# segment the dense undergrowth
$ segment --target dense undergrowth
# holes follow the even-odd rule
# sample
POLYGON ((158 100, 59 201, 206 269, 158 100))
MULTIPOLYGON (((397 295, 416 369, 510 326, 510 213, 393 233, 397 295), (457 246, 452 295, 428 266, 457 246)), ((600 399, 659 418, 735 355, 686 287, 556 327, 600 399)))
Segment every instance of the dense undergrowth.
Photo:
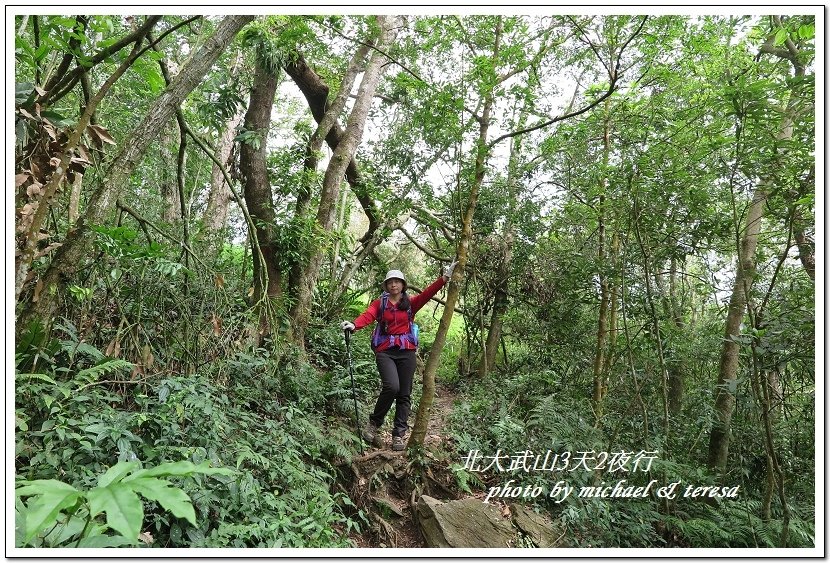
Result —
MULTIPOLYGON (((215 361, 191 376, 167 374, 136 376, 134 363, 106 357, 101 350, 77 340, 75 328, 66 321, 51 340, 35 329, 18 341, 16 387, 16 471, 19 484, 56 480, 83 491, 94 488, 103 474, 118 463, 133 462, 147 469, 171 462, 189 461, 197 466, 230 469, 225 475, 184 472, 174 478, 174 484, 188 495, 196 514, 193 523, 163 508, 162 503, 145 500, 142 541, 155 547, 350 547, 349 535, 367 526, 366 517, 336 485, 336 461, 353 456, 358 446, 348 417, 353 413, 350 383, 340 356, 320 359, 331 364, 326 372, 311 366, 295 354, 285 352, 277 358, 264 349, 215 361)), ((136 544, 115 532, 120 528, 111 521, 124 506, 117 503, 105 514, 90 514, 82 501, 55 511, 48 526, 24 542, 23 530, 50 497, 21 495, 17 502, 18 544, 37 547, 99 545, 81 536, 107 537, 110 545, 136 544), (83 527, 75 525, 70 514, 89 516, 83 527)), ((358 351, 355 378, 361 389, 374 383, 358 351)), ((314 335, 337 349, 337 334, 323 331, 314 335)))
MULTIPOLYGON (((54 480, 90 493, 102 486, 102 477, 129 463, 148 469, 191 461, 190 470, 170 473, 164 491, 182 490, 193 509, 193 518, 166 503, 144 497, 140 542, 127 540, 107 510, 95 513, 83 497, 54 511, 35 535, 25 525, 50 497, 20 495, 16 502, 19 546, 48 547, 130 545, 161 547, 352 547, 350 536, 370 528, 368 516, 356 507, 338 480, 337 463, 354 455, 359 447, 354 431, 354 405, 341 332, 319 327, 311 332, 308 357, 283 344, 278 355, 264 348, 214 361, 192 375, 138 375, 132 362, 107 357, 100 349, 78 340, 76 328, 65 319, 48 338, 36 328, 20 337, 16 357, 16 466, 19 493, 31 484, 54 480)), ((791 470, 804 468, 799 479, 788 482, 788 518, 774 505, 770 520, 760 519, 764 473, 758 469, 751 420, 737 422, 748 439, 735 447, 738 464, 721 476, 706 471, 699 440, 710 414, 711 396, 689 392, 683 417, 673 418, 670 448, 664 447, 658 405, 635 404, 629 396, 609 397, 608 411, 627 413, 602 429, 593 424, 590 401, 573 392, 578 359, 527 358, 515 347, 511 372, 495 371, 484 380, 459 376, 452 362, 444 363, 440 379, 464 392, 453 412, 451 432, 457 447, 454 468, 458 489, 474 495, 513 480, 514 487, 539 486, 545 494, 523 500, 567 529, 565 544, 574 547, 778 547, 786 519, 788 547, 808 547, 814 545, 813 507, 801 501, 813 486, 808 472, 812 452, 795 448, 781 456, 791 470), (577 470, 509 470, 509 457, 523 451, 571 453, 573 461, 586 450, 594 461, 599 452, 657 452, 648 471, 589 471, 590 461, 577 470), (676 498, 666 502, 651 494, 645 498, 580 498, 580 487, 611 485, 624 478, 631 487, 682 481, 683 485, 740 485, 736 499, 676 498), (481 472, 464 470, 464 456, 472 450, 505 456, 501 467, 481 472), (561 502, 546 495, 560 481, 576 489, 561 502)), ((374 361, 360 332, 350 350, 362 421, 376 387, 374 361)))
MULTIPOLYGON (((526 366, 509 374, 494 372, 485 380, 464 383, 465 400, 454 409, 451 428, 462 460, 455 468, 459 485, 472 492, 487 492, 512 480, 511 487, 539 486, 543 492, 538 497, 522 499, 567 528, 566 546, 580 547, 780 547, 785 517, 774 505, 770 520, 760 519, 763 479, 755 459, 748 454, 752 447, 735 448, 746 453, 726 475, 713 475, 706 469, 699 437, 706 423, 709 397, 689 396, 684 416, 673 420, 674 434, 669 452, 662 443, 658 405, 648 404, 648 438, 644 438, 643 416, 627 397, 610 398, 609 411, 629 414, 603 430, 595 427, 589 398, 579 399, 550 360, 546 366, 526 366), (579 498, 581 487, 612 486, 625 479, 624 486, 646 486, 652 479, 657 481, 645 498, 579 498), (509 468, 517 453, 528 450, 535 454, 570 452, 570 463, 558 462, 553 470, 533 469, 533 456, 527 464, 530 470, 509 468), (639 452, 657 452, 647 471, 634 470, 630 461, 624 470, 613 470, 610 462, 602 469, 594 469, 604 455, 626 450, 635 460, 639 452), (741 486, 737 498, 682 498, 687 485, 702 486, 741 486), (654 495, 657 487, 681 480, 678 497, 667 501, 654 495), (478 450, 483 456, 478 467, 487 471, 472 471, 464 466, 469 452, 478 450), (559 482, 576 488, 563 500, 547 496, 559 482), (501 454, 499 465, 492 462, 495 454, 501 454)), ((813 505, 805 503, 812 482, 809 452, 789 452, 784 454, 804 475, 788 482, 787 547, 813 547, 815 539, 813 505)))

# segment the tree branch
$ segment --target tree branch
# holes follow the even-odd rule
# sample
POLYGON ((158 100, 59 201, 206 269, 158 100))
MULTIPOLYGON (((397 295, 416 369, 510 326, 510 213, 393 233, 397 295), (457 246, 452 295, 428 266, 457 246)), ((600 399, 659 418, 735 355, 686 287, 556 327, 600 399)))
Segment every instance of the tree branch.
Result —
MULTIPOLYGON (((443 306, 446 306, 446 301, 434 295, 430 300, 435 301, 443 306)), ((407 288, 412 290, 418 293, 422 293, 423 291, 422 289, 414 285, 408 284, 407 288)), ((463 310, 456 306, 452 309, 458 314, 465 315, 463 310)))
MULTIPOLYGON (((50 102, 54 102, 68 92, 66 85, 71 82, 74 86, 80 75, 118 51, 135 42, 140 41, 145 37, 162 17, 158 16, 149 16, 145 22, 133 32, 125 36, 120 40, 90 57, 89 66, 76 66, 73 70, 61 77, 56 72, 54 83, 50 80, 51 87, 45 88, 45 94, 36 100, 43 106, 50 102)), ((175 26, 171 31, 181 26, 175 26)), ((169 31, 161 36, 168 35, 169 31)))
MULTIPOLYGON (((321 24, 343 38, 359 45, 365 46, 381 54, 394 64, 401 68, 416 79, 422 82, 427 83, 427 82, 412 70, 398 60, 391 56, 388 52, 381 49, 372 44, 364 42, 358 39, 346 35, 336 28, 330 26, 324 22, 316 22, 321 24)), ((397 17, 396 19, 396 25, 398 22, 397 17)))
POLYGON ((402 226, 397 229, 401 232, 420 250, 425 254, 430 257, 436 260, 443 262, 450 262, 451 260, 447 258, 442 257, 425 247, 416 240, 403 226, 402 226))
POLYGON ((130 215, 138 221, 147 225, 164 237, 178 245, 191 256, 207 270, 211 269, 202 261, 188 245, 172 236, 167 233, 150 220, 144 217, 131 207, 119 199, 115 201, 117 207, 130 215))
POLYGON ((413 203, 412 206, 413 211, 424 216, 429 220, 426 221, 417 217, 413 217, 422 224, 429 226, 434 226, 436 223, 442 231, 447 240, 454 243, 455 239, 454 228, 446 223, 430 211, 413 203))
MULTIPOLYGON (((581 109, 571 112, 567 112, 557 117, 529 127, 501 135, 487 144, 490 149, 503 140, 534 131, 547 127, 554 123, 580 115, 595 107, 611 95, 615 91, 617 82, 619 78, 616 65, 609 70, 609 76, 610 82, 607 91, 598 98, 581 109)), ((618 53, 617 62, 617 66, 624 50, 642 29, 648 16, 644 16, 639 26, 625 42, 618 53)), ((606 69, 609 68, 603 63, 606 69)))

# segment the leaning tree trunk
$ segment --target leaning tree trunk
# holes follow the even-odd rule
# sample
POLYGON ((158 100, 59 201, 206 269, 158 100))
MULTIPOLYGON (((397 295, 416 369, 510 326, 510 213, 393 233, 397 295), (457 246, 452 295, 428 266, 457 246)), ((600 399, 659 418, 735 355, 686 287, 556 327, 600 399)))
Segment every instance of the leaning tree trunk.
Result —
MULTIPOLYGON (((489 155, 488 134, 492 110, 494 103, 494 88, 485 97, 481 115, 479 121, 479 135, 476 146, 475 173, 464 214, 462 218, 461 233, 458 241, 456 259, 458 263, 449 282, 442 317, 424 369, 422 394, 412 431, 406 448, 422 447, 425 439, 435 392, 435 378, 460 291, 460 282, 468 260, 469 248, 473 236, 472 224, 480 189, 484 181, 486 161, 489 155)), ((502 23, 499 18, 494 41, 493 63, 498 60, 501 37, 502 23)))
POLYGON ((62 282, 70 278, 84 263, 89 254, 91 239, 91 226, 103 223, 125 185, 150 144, 158 135, 184 99, 199 83, 242 27, 252 20, 253 16, 234 15, 224 18, 214 33, 193 56, 152 106, 142 121, 134 130, 91 197, 84 214, 68 234, 42 278, 43 286, 39 300, 20 315, 20 327, 35 318, 46 320, 53 316, 59 304, 62 282))
MULTIPOLYGON (((385 53, 396 35, 394 23, 395 18, 388 16, 377 16, 380 32, 376 47, 368 63, 362 79, 354 105, 349 115, 344 136, 337 145, 326 169, 316 218, 317 226, 321 233, 330 232, 334 219, 334 214, 341 184, 345 173, 362 138, 365 124, 375 91, 384 68, 383 64, 387 59, 385 53)), ((324 249, 315 249, 310 257, 299 285, 294 306, 291 310, 293 339, 300 348, 304 346, 305 331, 309 321, 313 295, 325 255, 324 249)))
POLYGON ((740 326, 746 310, 747 298, 751 290, 756 266, 755 256, 764 208, 766 203, 770 186, 766 177, 758 185, 748 212, 746 223, 740 243, 737 271, 729 304, 720 359, 718 379, 716 387, 714 420, 710 434, 708 460, 709 467, 722 468, 726 466, 730 437, 731 419, 735 402, 734 394, 737 383, 738 357, 739 348, 736 339, 740 334, 740 326))
MULTIPOLYGON (((739 242, 737 270, 728 309, 715 394, 714 417, 708 448, 708 466, 713 469, 724 469, 727 464, 730 442, 732 414, 734 410, 739 358, 739 348, 737 340, 756 272, 756 252, 762 219, 769 194, 774 186, 776 169, 784 152, 780 147, 792 139, 794 121, 802 102, 791 85, 790 97, 776 136, 779 146, 772 164, 772 173, 761 178, 753 196, 739 242)), ((770 40, 762 48, 762 52, 769 52, 790 60, 795 68, 796 78, 804 76, 804 67, 798 60, 798 53, 791 41, 787 40, 789 55, 774 50, 770 40)), ((787 81, 792 85, 798 81, 787 81)))
MULTIPOLYGON (((319 156, 322 146, 344 109, 358 74, 363 71, 370 46, 366 44, 360 46, 353 56, 341 83, 334 101, 328 106, 318 124, 317 128, 309 140, 303 165, 304 172, 297 198, 295 212, 296 219, 303 223, 308 212, 313 191, 313 186, 316 181, 319 156)), ((288 292, 293 297, 300 292, 303 284, 304 266, 300 260, 291 265, 289 276, 288 292)))
POLYGON ((247 141, 240 144, 240 169, 246 206, 255 225, 256 237, 251 237, 253 264, 254 307, 259 311, 259 339, 270 331, 269 312, 273 310, 272 306, 281 296, 282 281, 278 261, 278 251, 274 234, 276 216, 274 210, 271 186, 268 176, 266 160, 268 135, 271 119, 271 112, 278 84, 277 76, 261 63, 257 63, 248 109, 245 116, 244 130, 256 133, 256 142, 247 141))
POLYGON ((445 301, 442 317, 424 369, 422 394, 412 431, 407 447, 423 446, 435 392, 435 377, 440 361, 441 354, 446 343, 447 336, 457 300, 460 292, 460 281, 468 259, 470 243, 472 239, 472 222, 477 202, 479 191, 485 177, 485 163, 488 155, 487 138, 493 102, 492 93, 485 101, 480 122, 476 161, 475 177, 470 191, 466 209, 462 221, 462 226, 457 249, 456 259, 458 263, 450 280, 445 301))
MULTIPOLYGON (((301 54, 298 53, 284 68, 286 72, 296 84, 306 99, 313 117, 319 125, 322 121, 328 108, 328 99, 329 87, 315 71, 308 66, 301 54)), ((369 220, 369 228, 360 239, 361 243, 368 241, 377 230, 381 222, 379 210, 374 202, 374 198, 362 181, 361 174, 353 156, 345 170, 346 178, 369 220)), ((335 120, 325 137, 325 141, 332 151, 336 150, 345 134, 339 123, 335 120)))

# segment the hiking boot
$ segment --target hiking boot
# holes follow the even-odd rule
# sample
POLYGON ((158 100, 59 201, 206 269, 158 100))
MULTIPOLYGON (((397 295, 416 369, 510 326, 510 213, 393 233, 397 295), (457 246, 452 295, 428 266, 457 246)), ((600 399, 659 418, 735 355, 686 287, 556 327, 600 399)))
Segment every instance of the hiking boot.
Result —
POLYGON ((392 450, 397 451, 401 451, 405 449, 405 444, 402 436, 393 436, 392 441, 392 450))
POLYGON ((378 428, 370 421, 363 430, 361 434, 362 438, 367 442, 371 444, 375 443, 378 428))

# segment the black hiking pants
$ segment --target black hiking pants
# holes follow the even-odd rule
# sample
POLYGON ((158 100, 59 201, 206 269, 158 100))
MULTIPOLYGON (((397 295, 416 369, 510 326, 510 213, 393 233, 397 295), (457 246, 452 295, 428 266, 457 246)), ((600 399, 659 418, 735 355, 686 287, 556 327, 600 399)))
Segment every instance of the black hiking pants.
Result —
POLYGON ((370 422, 379 428, 382 424, 385 417, 394 402, 396 407, 392 435, 403 437, 407 430, 411 404, 411 395, 414 373, 416 369, 416 351, 394 348, 381 351, 376 353, 376 360, 382 383, 382 388, 373 413, 369 418, 370 422))

